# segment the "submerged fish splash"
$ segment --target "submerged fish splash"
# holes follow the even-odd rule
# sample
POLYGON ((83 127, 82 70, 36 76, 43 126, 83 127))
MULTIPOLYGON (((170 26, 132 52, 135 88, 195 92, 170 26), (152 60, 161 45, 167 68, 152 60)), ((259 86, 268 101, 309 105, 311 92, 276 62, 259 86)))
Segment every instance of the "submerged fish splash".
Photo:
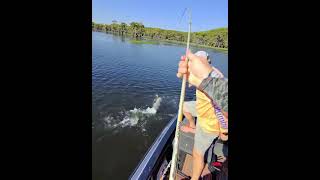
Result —
POLYGON ((124 112, 124 116, 121 121, 116 122, 118 118, 114 118, 110 116, 105 117, 104 120, 105 127, 113 128, 122 127, 133 126, 137 126, 139 122, 139 126, 141 126, 142 130, 145 131, 145 130, 144 126, 146 122, 144 121, 147 118, 156 114, 161 104, 162 98, 157 95, 153 101, 153 103, 152 107, 148 107, 144 109, 139 108, 135 108, 132 110, 126 111, 124 112))
POLYGON ((160 104, 162 100, 162 98, 157 95, 156 96, 156 97, 153 102, 153 106, 151 107, 152 108, 148 107, 145 109, 135 108, 132 110, 130 110, 130 113, 135 113, 150 114, 156 114, 156 113, 159 108, 160 104))

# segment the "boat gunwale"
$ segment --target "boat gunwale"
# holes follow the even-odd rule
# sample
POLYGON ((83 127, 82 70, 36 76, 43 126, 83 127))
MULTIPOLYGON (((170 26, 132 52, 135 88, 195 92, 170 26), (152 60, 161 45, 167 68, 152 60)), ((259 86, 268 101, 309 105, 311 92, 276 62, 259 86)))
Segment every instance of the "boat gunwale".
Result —
POLYGON ((158 159, 162 151, 156 151, 160 148, 162 150, 165 146, 167 142, 175 128, 177 118, 178 114, 176 116, 172 118, 162 131, 150 147, 147 152, 144 156, 142 160, 141 159, 138 165, 130 176, 129 179, 135 180, 138 179, 147 179, 154 166, 158 159), (171 133, 167 133, 171 130, 172 131, 171 133))

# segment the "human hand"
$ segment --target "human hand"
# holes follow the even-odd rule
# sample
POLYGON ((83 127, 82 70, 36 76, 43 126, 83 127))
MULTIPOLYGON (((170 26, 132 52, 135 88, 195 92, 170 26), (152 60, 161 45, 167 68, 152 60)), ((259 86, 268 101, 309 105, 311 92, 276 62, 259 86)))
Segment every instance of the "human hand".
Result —
POLYGON ((223 141, 227 141, 228 139, 228 133, 220 133, 220 139, 223 141))
POLYGON ((205 78, 208 77, 209 73, 213 70, 211 65, 208 62, 206 58, 200 57, 195 55, 190 52, 187 53, 187 59, 188 57, 189 61, 185 61, 185 56, 183 56, 181 57, 181 61, 179 62, 179 66, 177 76, 177 77, 181 78, 185 73, 187 75, 187 79, 189 83, 197 87, 198 87, 205 78))

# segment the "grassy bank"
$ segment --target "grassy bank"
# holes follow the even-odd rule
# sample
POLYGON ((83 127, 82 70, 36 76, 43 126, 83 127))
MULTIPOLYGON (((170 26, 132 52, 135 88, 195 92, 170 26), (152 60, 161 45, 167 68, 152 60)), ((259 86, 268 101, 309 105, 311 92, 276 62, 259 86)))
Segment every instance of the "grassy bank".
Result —
MULTIPOLYGON (((192 43, 190 43, 191 46, 200 47, 208 48, 217 50, 219 51, 228 52, 228 48, 220 48, 209 46, 203 45, 192 43)), ((159 40, 163 42, 173 43, 187 45, 187 43, 185 42, 176 41, 172 40, 159 40)))
MULTIPOLYGON (((144 40, 148 40, 148 42, 134 42, 132 43, 147 44, 155 44, 155 42, 162 41, 166 41, 176 43, 182 43, 187 42, 188 32, 184 32, 180 31, 163 29, 159 28, 151 27, 146 27, 141 23, 136 22, 132 22, 129 24, 122 22, 115 21, 111 24, 100 24, 92 22, 92 30, 99 30, 120 35, 129 35, 136 38, 147 38, 144 40)), ((228 45, 228 27, 221 27, 223 28, 218 28, 205 31, 193 32, 191 34, 190 41, 192 46, 204 47, 223 51, 227 51, 228 45)))
MULTIPOLYGON (((160 42, 169 43, 185 45, 188 43, 184 42, 183 42, 171 40, 160 40, 156 41, 147 39, 148 40, 130 40, 130 43, 137 44, 160 44, 160 42)), ((208 48, 213 49, 219 51, 226 52, 226 53, 228 52, 228 48, 220 48, 209 46, 196 44, 194 43, 190 43, 191 46, 200 47, 208 48)))
POLYGON ((130 43, 137 44, 159 44, 159 42, 153 41, 139 40, 130 40, 130 43))

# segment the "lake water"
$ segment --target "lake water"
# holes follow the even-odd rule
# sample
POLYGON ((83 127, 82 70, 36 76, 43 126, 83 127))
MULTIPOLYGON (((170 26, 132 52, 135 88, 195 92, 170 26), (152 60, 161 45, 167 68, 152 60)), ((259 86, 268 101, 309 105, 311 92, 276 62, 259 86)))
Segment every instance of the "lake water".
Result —
MULTIPOLYGON (((92 180, 120 179, 127 179, 135 168, 150 146, 169 120, 177 113, 181 85, 181 81, 176 77, 176 73, 180 56, 185 53, 185 46, 181 45, 167 44, 160 44, 156 45, 146 44, 131 44, 127 38, 121 37, 99 32, 92 32, 92 132, 92 180)), ((207 51, 213 61, 213 65, 219 69, 228 77, 228 55, 211 49, 199 48, 191 47, 192 51, 203 50, 207 51)), ((194 98, 195 92, 195 88, 188 88, 186 92, 186 100, 190 100, 194 98)))

